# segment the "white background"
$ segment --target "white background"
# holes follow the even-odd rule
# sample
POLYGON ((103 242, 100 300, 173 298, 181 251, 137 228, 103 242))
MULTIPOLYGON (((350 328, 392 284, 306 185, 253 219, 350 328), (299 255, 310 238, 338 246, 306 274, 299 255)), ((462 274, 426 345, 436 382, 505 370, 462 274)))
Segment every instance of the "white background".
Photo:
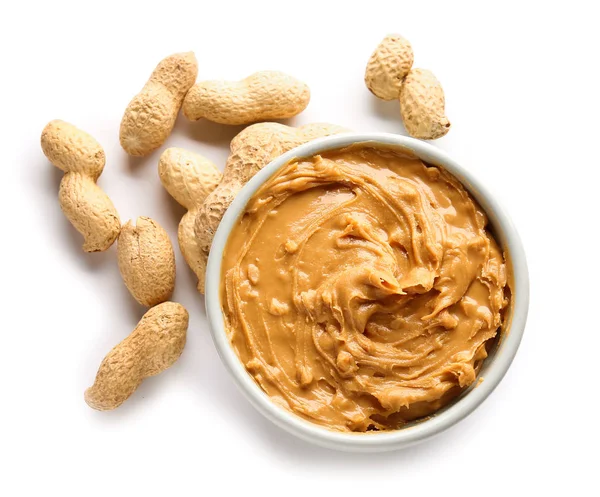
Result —
MULTIPOLYGON (((14 2, 1 6, 0 137, 2 143, 0 377, 0 495, 253 495, 517 495, 525 491, 568 491, 570 495, 598 495, 598 406, 599 303, 599 164, 597 144, 600 134, 599 32, 592 2, 380 2, 375 0, 336 2, 210 2, 169 0, 158 5, 83 1, 14 2), (438 437, 401 452, 371 455, 343 454, 311 446, 280 431, 255 412, 236 389, 219 360, 209 336, 202 299, 194 290, 194 280, 179 252, 175 298, 189 309, 191 318, 186 349, 175 367, 148 381, 117 411, 100 413, 89 408, 82 399, 106 351, 129 334, 144 311, 128 294, 117 271, 115 247, 104 253, 86 254, 80 248, 82 240, 61 214, 56 198, 61 173, 47 162, 39 148, 40 131, 49 120, 60 117, 95 135, 107 152, 107 165, 99 183, 110 194, 124 221, 146 214, 165 226, 174 240, 182 210, 163 190, 156 175, 159 151, 142 160, 130 160, 118 145, 118 128, 123 110, 161 58, 173 52, 195 50, 201 79, 238 79, 263 68, 287 71, 310 84, 312 103, 292 124, 326 120, 361 131, 403 132, 397 104, 378 101, 364 88, 363 71, 370 53, 386 33, 401 32, 413 43, 417 66, 433 69, 445 88, 452 130, 436 143, 477 174, 504 202, 522 235, 530 266, 531 300, 529 319, 521 348, 507 376, 490 398, 469 418, 438 437)), ((206 123, 191 124, 181 118, 165 146, 183 146, 206 155, 223 167, 230 140, 241 128, 206 123)))

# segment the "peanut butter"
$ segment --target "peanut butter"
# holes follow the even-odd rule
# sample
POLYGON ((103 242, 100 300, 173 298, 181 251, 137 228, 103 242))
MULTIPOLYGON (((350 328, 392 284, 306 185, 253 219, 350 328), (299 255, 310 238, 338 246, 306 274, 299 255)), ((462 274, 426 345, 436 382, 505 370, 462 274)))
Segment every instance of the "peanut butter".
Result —
POLYGON ((228 338, 250 375, 275 403, 308 420, 338 431, 390 430, 438 410, 475 381, 488 347, 502 325, 503 310, 508 304, 507 272, 504 258, 492 235, 486 229, 487 217, 458 180, 446 171, 399 152, 362 145, 289 162, 255 193, 231 233, 223 256, 221 296, 228 338))

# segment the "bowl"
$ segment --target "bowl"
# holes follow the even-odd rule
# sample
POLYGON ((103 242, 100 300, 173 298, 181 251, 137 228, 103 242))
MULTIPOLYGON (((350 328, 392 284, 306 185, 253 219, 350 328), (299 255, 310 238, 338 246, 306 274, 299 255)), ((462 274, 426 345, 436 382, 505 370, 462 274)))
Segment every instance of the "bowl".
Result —
POLYGON ((488 189, 470 172, 451 158, 444 152, 425 142, 399 135, 382 133, 349 133, 318 139, 300 146, 275 159, 251 179, 238 194, 226 212, 215 235, 208 260, 205 292, 207 313, 213 341, 226 368, 241 391, 257 410, 279 427, 304 440, 331 449, 361 452, 376 452, 404 448, 438 434, 466 417, 486 399, 505 375, 518 349, 526 323, 529 301, 529 284, 526 258, 519 235, 504 210, 488 189), (289 161, 358 143, 408 150, 425 162, 444 168, 459 179, 488 215, 490 228, 509 259, 508 269, 512 270, 511 303, 501 335, 479 373, 479 378, 485 380, 475 382, 452 402, 429 417, 408 424, 397 430, 361 433, 336 432, 310 422, 273 403, 248 373, 231 346, 226 334, 220 299, 221 265, 223 252, 232 229, 250 199, 260 186, 289 161))

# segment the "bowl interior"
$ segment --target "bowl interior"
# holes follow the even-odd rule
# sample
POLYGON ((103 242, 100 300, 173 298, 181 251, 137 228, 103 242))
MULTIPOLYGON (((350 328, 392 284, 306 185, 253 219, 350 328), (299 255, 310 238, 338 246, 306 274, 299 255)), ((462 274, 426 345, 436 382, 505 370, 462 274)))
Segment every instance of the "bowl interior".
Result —
POLYGON ((529 283, 525 254, 518 234, 508 216, 487 188, 470 173, 442 151, 427 143, 399 135, 381 133, 361 134, 348 133, 319 139, 303 145, 280 156, 255 175, 238 194, 221 221, 211 247, 206 276, 206 306, 212 337, 221 359, 243 393, 258 410, 276 424, 303 439, 330 448, 354 451, 379 451, 396 449, 410 445, 443 431, 468 415, 491 393, 505 374, 515 355, 523 333, 527 316, 529 297, 529 283), (462 183, 488 215, 489 225, 507 258, 510 277, 511 301, 500 336, 483 365, 477 381, 449 404, 431 416, 414 422, 394 431, 359 433, 359 434, 335 432, 305 420, 274 404, 250 376, 230 345, 225 331, 220 299, 220 288, 222 255, 230 232, 251 197, 265 181, 291 160, 361 143, 409 152, 426 162, 446 169, 462 183))

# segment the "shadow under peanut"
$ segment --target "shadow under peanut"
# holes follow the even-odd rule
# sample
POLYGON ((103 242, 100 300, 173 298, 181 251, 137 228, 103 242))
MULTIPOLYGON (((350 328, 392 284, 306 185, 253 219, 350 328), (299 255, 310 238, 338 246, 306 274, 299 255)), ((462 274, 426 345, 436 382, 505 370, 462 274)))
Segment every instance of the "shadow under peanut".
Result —
POLYGON ((398 127, 398 131, 404 134, 407 134, 401 116, 399 100, 386 101, 371 95, 370 102, 371 111, 383 119, 391 123, 397 123, 398 127))
POLYGON ((193 122, 180 115, 175 124, 174 133, 179 133, 192 139, 195 141, 212 145, 221 146, 228 148, 231 141, 236 135, 246 127, 246 125, 229 125, 216 123, 203 119, 193 122))
MULTIPOLYGON (((183 207, 168 193, 164 187, 161 187, 160 192, 160 197, 158 201, 162 212, 165 212, 173 226, 174 226, 178 229, 180 221, 187 211, 188 210, 183 207)), ((175 249, 178 249, 178 242, 175 238, 172 242, 175 249)))
POLYGON ((141 157, 128 155, 123 149, 119 149, 123 158, 121 161, 126 164, 126 168, 129 174, 135 177, 139 177, 146 176, 148 173, 147 169, 153 167, 151 164, 154 164, 154 167, 158 164, 158 160, 163 147, 153 152, 146 156, 141 157))

